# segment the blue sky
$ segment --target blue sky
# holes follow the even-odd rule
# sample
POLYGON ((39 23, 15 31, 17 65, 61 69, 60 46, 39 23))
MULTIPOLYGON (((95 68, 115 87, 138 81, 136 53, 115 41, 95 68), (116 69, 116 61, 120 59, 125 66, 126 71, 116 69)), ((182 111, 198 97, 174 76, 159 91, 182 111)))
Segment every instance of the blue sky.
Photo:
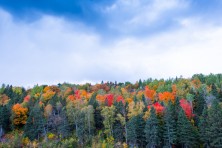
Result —
POLYGON ((222 2, 218 0, 169 0, 165 1, 161 0, 83 0, 66 0, 65 2, 60 0, 22 0, 18 1, 14 0, 0 0, 0 65, 1 69, 0 78, 0 83, 28 86, 32 86, 35 84, 55 84, 65 82, 76 83, 108 81, 129 81, 134 82, 139 79, 156 78, 168 78, 182 75, 185 77, 189 77, 196 73, 201 73, 205 74, 214 73, 221 73, 222 37, 222 2))

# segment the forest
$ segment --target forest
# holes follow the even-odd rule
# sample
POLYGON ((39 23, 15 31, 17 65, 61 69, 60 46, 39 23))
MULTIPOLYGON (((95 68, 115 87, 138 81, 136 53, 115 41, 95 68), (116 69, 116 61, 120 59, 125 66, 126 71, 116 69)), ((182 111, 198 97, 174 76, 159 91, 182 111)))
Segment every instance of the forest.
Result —
POLYGON ((47 148, 56 147, 67 148, 71 147, 82 148, 141 148, 145 147, 150 148, 176 148, 174 147, 189 148, 222 147, 222 74, 196 74, 189 78, 180 77, 165 79, 155 79, 139 80, 135 83, 127 82, 102 82, 94 85, 87 83, 82 85, 76 84, 65 83, 54 85, 36 85, 31 88, 27 88, 3 84, 0 89, 0 147, 40 147, 47 148))

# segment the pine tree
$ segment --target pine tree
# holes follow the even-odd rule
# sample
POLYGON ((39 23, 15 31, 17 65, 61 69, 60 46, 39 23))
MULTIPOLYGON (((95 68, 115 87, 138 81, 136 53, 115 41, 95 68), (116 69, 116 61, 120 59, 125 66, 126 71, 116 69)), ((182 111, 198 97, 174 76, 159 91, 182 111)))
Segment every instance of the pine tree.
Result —
POLYGON ((127 118, 127 112, 128 114, 127 110, 127 106, 125 103, 124 105, 122 101, 118 102, 115 102, 114 104, 116 108, 116 120, 119 121, 122 127, 121 128, 119 127, 120 129, 123 128, 123 132, 122 134, 124 135, 126 143, 128 143, 127 134, 127 124, 126 126, 127 118))
POLYGON ((135 127, 136 125, 136 132, 137 138, 136 136, 138 146, 141 147, 145 147, 146 145, 146 140, 144 130, 146 123, 143 118, 143 114, 141 114, 137 116, 137 121, 135 127))
POLYGON ((60 121, 57 128, 57 132, 60 138, 60 141, 63 137, 64 138, 70 135, 70 130, 69 126, 68 119, 67 115, 65 114, 65 110, 62 110, 59 116, 60 116, 60 121))
POLYGON ((116 142, 123 142, 124 137, 123 132, 124 134, 124 129, 120 122, 121 121, 116 120, 113 127, 114 128, 113 132, 113 136, 116 142))
POLYGON ((206 106, 203 111, 202 116, 200 118, 198 126, 199 130, 199 134, 200 140, 204 147, 209 147, 209 136, 207 132, 208 122, 208 115, 207 106, 206 106))
POLYGON ((171 148, 172 146, 172 145, 176 144, 177 137, 176 128, 176 121, 174 117, 174 107, 171 101, 168 104, 164 117, 164 131, 163 135, 164 139, 164 142, 166 146, 171 148))
POLYGON ((194 111, 197 116, 201 116, 205 106, 206 106, 206 99, 205 101, 206 97, 203 90, 199 90, 198 93, 198 95, 196 95, 195 102, 195 104, 194 111))
POLYGON ((185 114, 184 110, 181 108, 178 116, 177 127, 178 141, 182 146, 182 147, 186 148, 191 147, 195 147, 196 142, 195 133, 194 127, 192 126, 191 122, 190 122, 185 114))
POLYGON ((29 138, 30 140, 39 139, 42 134, 46 135, 45 126, 45 122, 44 118, 43 113, 40 108, 38 103, 36 103, 34 107, 31 111, 27 120, 27 123, 25 124, 24 131, 24 136, 29 138))
POLYGON ((10 118, 11 115, 7 105, 2 105, 4 106, 0 106, 0 128, 2 129, 2 133, 5 133, 11 130, 10 123, 11 125, 10 118))
POLYGON ((148 144, 147 147, 153 148, 157 147, 161 145, 160 130, 159 122, 157 116, 155 112, 155 110, 153 107, 151 108, 150 117, 147 119, 145 129, 144 131, 146 136, 146 140, 148 144))
POLYGON ((79 143, 82 147, 84 143, 85 138, 84 140, 85 136, 85 126, 84 122, 85 120, 85 116, 84 112, 80 112, 78 118, 75 120, 77 120, 76 123, 78 127, 76 130, 76 136, 78 137, 79 143))
POLYGON ((219 94, 217 90, 217 88, 214 82, 211 87, 211 94, 217 98, 218 100, 219 94))
POLYGON ((212 104, 209 110, 208 118, 207 123, 208 121, 207 131, 207 135, 208 135, 210 139, 209 138, 210 142, 210 147, 222 147, 222 109, 219 104, 218 101, 219 100, 214 99, 216 100, 213 100, 212 104))
POLYGON ((136 145, 137 138, 136 125, 135 127, 137 120, 136 116, 133 116, 127 123, 126 125, 127 129, 127 136, 126 134, 128 142, 131 147, 137 146, 136 145))
POLYGON ((174 117, 177 122, 178 118, 179 112, 181 108, 180 104, 180 100, 177 96, 174 104, 174 117))

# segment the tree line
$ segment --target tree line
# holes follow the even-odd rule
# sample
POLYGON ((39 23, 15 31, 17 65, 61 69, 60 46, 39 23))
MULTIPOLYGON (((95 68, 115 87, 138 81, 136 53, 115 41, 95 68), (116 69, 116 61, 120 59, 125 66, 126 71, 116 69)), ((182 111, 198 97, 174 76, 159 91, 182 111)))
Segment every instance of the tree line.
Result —
POLYGON ((129 82, 122 83, 112 82, 103 82, 93 85, 89 83, 82 85, 65 83, 51 86, 45 85, 36 85, 32 88, 27 89, 19 87, 3 84, 0 89, 0 147, 133 147, 147 147, 152 148, 167 147, 171 148, 176 147, 188 148, 193 147, 222 147, 222 74, 212 74, 206 75, 200 74, 196 74, 189 78, 178 77, 167 79, 154 79, 140 80, 133 84, 129 82))

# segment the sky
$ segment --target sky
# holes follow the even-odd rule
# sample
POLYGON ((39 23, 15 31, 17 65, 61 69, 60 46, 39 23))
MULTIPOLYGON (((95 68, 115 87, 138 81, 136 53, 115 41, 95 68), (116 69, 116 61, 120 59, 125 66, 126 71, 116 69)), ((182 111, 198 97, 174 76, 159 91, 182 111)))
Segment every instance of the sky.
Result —
POLYGON ((122 82, 128 81, 135 82, 140 79, 145 80, 149 78, 162 78, 166 79, 178 76, 190 77, 194 74, 199 73, 205 74, 222 72, 222 16, 222 0, 103 0, 68 0, 64 1, 60 0, 0 0, 0 83, 10 84, 20 86, 32 86, 36 84, 56 84, 65 82, 74 83, 95 83, 103 81, 122 82))

